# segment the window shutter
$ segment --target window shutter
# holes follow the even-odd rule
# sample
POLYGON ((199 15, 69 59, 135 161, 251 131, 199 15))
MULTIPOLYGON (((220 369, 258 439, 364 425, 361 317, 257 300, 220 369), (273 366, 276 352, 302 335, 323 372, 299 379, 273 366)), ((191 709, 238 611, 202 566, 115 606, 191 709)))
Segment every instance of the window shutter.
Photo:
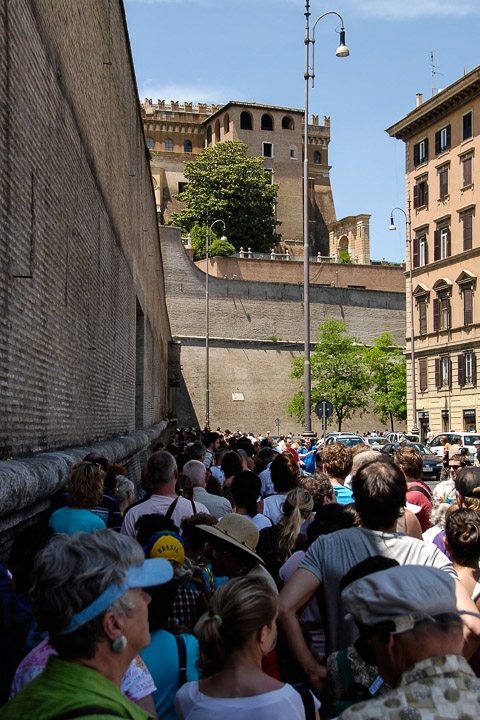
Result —
POLYGON ((428 256, 428 247, 427 236, 425 236, 425 241, 424 245, 425 251, 424 249, 425 257, 425 265, 427 265, 429 261, 428 256))
POLYGON ((419 164, 419 145, 418 143, 413 145, 413 161, 415 166, 419 164))
POLYGON ((471 287, 465 287, 463 291, 464 307, 464 325, 471 325, 473 322, 473 298, 472 291, 471 287))
POLYGON ((415 183, 413 190, 413 207, 415 208, 419 207, 419 185, 415 183))
POLYGON ((451 388, 452 384, 452 362, 450 358, 448 360, 448 387, 451 388))
POLYGON ((425 391, 427 388, 427 360, 422 358, 419 362, 419 382, 421 391, 425 391))
POLYGON ((433 329, 434 331, 438 331, 440 326, 440 302, 438 298, 434 298, 433 301, 433 329))
POLYGON ((459 354, 461 355, 458 355, 458 383, 461 388, 465 385, 465 357, 463 354, 459 354))
POLYGON ((472 247, 472 215, 470 214, 463 217, 463 250, 470 250, 472 247))
POLYGON ((426 181, 422 184, 424 184, 424 205, 428 205, 428 184, 426 181))
POLYGON ((434 231, 434 261, 439 260, 440 258, 440 243, 441 239, 440 230, 438 229, 434 231))
POLYGON ((428 138, 425 138, 424 142, 425 154, 425 161, 428 160, 428 138))
POLYGON ((448 193, 448 171, 449 170, 445 169, 439 172, 439 192, 440 198, 445 197, 448 193))
POLYGON ((437 156, 440 152, 441 144, 441 133, 442 132, 438 131, 435 134, 435 153, 437 156))
POLYGON ((463 116, 463 132, 462 139, 465 140, 471 137, 472 133, 472 113, 470 112, 463 116))
POLYGON ((441 388, 442 384, 441 381, 441 359, 439 358, 435 358, 435 384, 437 389, 441 388))
POLYGON ((451 142, 451 127, 449 124, 446 128, 447 142, 446 148, 450 148, 451 142))
POLYGON ((413 241, 413 255, 412 259, 413 263, 413 267, 416 268, 419 266, 419 238, 414 236, 413 241))
POLYGON ((452 319, 451 304, 449 299, 446 300, 447 314, 447 328, 450 329, 452 325, 452 319))
POLYGON ((425 300, 419 301, 419 324, 420 328, 419 329, 420 335, 425 335, 427 332, 427 304, 425 300))
POLYGON ((472 352, 472 384, 476 386, 477 380, 477 365, 476 356, 475 352, 472 352))
POLYGON ((446 240, 447 257, 451 257, 451 233, 450 228, 446 228, 446 236, 447 242, 446 240))

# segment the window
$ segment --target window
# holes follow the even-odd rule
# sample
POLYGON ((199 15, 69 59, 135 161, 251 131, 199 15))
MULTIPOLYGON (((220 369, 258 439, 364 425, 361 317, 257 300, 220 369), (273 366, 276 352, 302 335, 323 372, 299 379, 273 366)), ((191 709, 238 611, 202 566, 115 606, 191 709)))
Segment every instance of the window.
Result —
POLYGON ((292 159, 296 159, 297 157, 297 151, 296 146, 291 146, 290 149, 290 158, 292 159))
POLYGON ((464 325, 467 326, 473 324, 473 291, 471 285, 464 285, 462 288, 463 301, 463 305, 464 325))
POLYGON ((184 192, 187 184, 187 182, 178 182, 178 192, 179 194, 184 192))
POLYGON ((252 130, 253 125, 252 124, 252 118, 249 112, 243 111, 240 115, 240 128, 246 130, 252 130))
POLYGON ((470 351, 458 356, 458 383, 460 387, 467 385, 476 385, 476 357, 474 352, 470 351))
POLYGON ((443 356, 443 357, 435 359, 435 383, 437 388, 450 387, 451 369, 451 362, 449 356, 443 356))
POLYGON ((217 119, 215 123, 215 140, 217 143, 220 142, 220 123, 218 119, 217 119))
POLYGON ((165 151, 169 152, 173 151, 174 147, 173 141, 170 139, 165 139, 164 143, 164 147, 165 151))
POLYGON ((413 238, 413 254, 412 259, 414 268, 419 267, 425 266, 428 262, 428 251, 427 240, 426 235, 421 235, 413 238))
POLYGON ((472 110, 462 116, 462 142, 472 137, 473 133, 473 125, 472 121, 473 117, 472 110))
POLYGON ((273 156, 273 144, 268 142, 263 142, 262 145, 262 153, 263 157, 268 158, 272 158, 273 156))
POLYGON ((439 198, 442 199, 448 196, 449 192, 449 166, 447 165, 438 169, 439 189, 439 198))
POLYGON ((426 298, 424 297, 419 299, 418 305, 419 313, 419 335, 427 335, 427 305, 426 298))
POLYGON ((442 428, 442 432, 449 432, 450 425, 449 422, 449 411, 447 410, 442 410, 441 415, 442 428))
POLYGON ((314 164, 321 164, 321 154, 319 151, 315 151, 313 156, 313 160, 314 164))
POLYGON ((427 178, 422 179, 417 181, 413 189, 414 193, 413 200, 413 204, 414 208, 422 207, 427 205, 428 199, 428 189, 427 178))
POLYGON ((450 329, 451 312, 450 305, 450 300, 448 295, 443 295, 433 300, 433 331, 450 329))
POLYGON ((189 140, 185 140, 184 143, 184 152, 187 153, 191 153, 192 151, 192 142, 189 140))
POLYGON ((227 134, 229 131, 229 116, 227 112, 224 117, 224 134, 227 134))
MULTIPOLYGON (((464 430, 466 432, 475 432, 476 428, 476 412, 473 408, 473 410, 463 410, 464 430)), ((467 440, 465 437, 465 442, 467 445, 467 440)))
POLYGON ((273 176, 274 172, 272 168, 264 168, 264 171, 268 184, 273 184, 273 176))
POLYGON ((450 257, 451 253, 451 234, 448 225, 438 229, 434 233, 434 261, 450 257))
POLYGON ((282 129, 294 130, 294 124, 292 119, 288 116, 284 116, 282 119, 282 129))
POLYGON ((147 137, 146 140, 146 145, 149 150, 153 150, 154 148, 154 144, 155 144, 153 139, 149 137, 147 137))
POLYGON ((463 248, 464 251, 472 249, 472 235, 473 217, 472 213, 462 216, 462 226, 463 248))
POLYGON ((426 358, 424 358, 419 360, 419 381, 420 391, 425 391, 428 387, 428 362, 426 358))
POLYGON ((428 138, 426 138, 413 145, 414 165, 416 166, 424 162, 428 159, 428 138))
POLYGON ((451 127, 452 126, 448 125, 443 128, 435 133, 435 154, 437 155, 444 152, 450 148, 451 140, 451 127))
POLYGON ((273 131, 273 121, 271 116, 267 114, 263 114, 261 120, 261 129, 264 130, 269 131, 273 131))
POLYGON ((461 159, 462 171, 462 188, 468 187, 472 184, 473 178, 472 165, 473 167, 473 155, 468 156, 461 159))

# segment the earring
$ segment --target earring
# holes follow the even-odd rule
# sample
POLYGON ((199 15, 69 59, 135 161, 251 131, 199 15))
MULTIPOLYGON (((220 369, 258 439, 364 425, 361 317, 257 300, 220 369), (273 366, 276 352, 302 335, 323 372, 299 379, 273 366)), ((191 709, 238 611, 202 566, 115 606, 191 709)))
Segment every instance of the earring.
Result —
POLYGON ((112 643, 111 647, 113 652, 119 654, 125 650, 127 646, 127 639, 124 635, 120 635, 115 637, 112 643))

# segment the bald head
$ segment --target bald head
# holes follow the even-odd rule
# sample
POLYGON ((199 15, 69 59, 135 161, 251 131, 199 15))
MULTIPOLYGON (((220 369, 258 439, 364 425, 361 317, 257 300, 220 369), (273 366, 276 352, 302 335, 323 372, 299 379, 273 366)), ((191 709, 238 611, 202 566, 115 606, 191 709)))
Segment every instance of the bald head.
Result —
POLYGON ((191 460, 184 465, 183 469, 183 473, 188 476, 191 482, 193 487, 204 487, 206 480, 206 469, 203 463, 197 460, 191 460))

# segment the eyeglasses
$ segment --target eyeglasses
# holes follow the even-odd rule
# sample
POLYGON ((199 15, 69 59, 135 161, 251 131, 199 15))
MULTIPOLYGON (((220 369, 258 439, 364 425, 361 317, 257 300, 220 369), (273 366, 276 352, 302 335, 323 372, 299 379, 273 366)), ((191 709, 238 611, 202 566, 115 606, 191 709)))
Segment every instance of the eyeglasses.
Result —
POLYGON ((458 470, 464 466, 460 465, 449 465, 449 469, 458 470))

